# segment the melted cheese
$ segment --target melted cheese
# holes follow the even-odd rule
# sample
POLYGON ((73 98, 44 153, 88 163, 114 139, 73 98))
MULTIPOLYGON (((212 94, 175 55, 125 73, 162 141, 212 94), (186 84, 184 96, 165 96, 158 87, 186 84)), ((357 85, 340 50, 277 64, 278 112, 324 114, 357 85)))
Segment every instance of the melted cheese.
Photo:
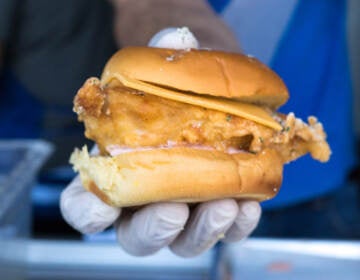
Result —
POLYGON ((115 78, 127 87, 155 95, 164 98, 180 102, 198 106, 223 112, 235 115, 255 122, 274 129, 277 130, 282 130, 282 126, 272 118, 270 114, 267 111, 260 107, 255 105, 229 100, 216 98, 208 96, 201 96, 193 94, 186 94, 169 89, 162 88, 152 84, 137 80, 118 74, 113 74, 112 76, 108 76, 106 80, 101 82, 106 83, 115 78))

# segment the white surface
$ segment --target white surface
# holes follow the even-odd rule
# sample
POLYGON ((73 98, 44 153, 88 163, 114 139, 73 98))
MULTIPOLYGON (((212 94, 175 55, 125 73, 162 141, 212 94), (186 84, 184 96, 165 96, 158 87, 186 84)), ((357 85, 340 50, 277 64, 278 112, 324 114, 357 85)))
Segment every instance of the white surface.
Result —
POLYGON ((360 241, 356 242, 341 241, 311 240, 288 240, 264 239, 258 238, 260 239, 251 239, 241 244, 235 244, 233 248, 240 248, 239 245, 243 248, 260 251, 268 252, 272 252, 276 251, 279 252, 300 254, 312 256, 331 258, 350 260, 355 260, 360 262, 360 241))
POLYGON ((25 275, 26 249, 26 242, 21 239, 11 240, 6 238, 9 236, 5 236, 3 231, 0 235, 0 280, 15 279, 24 279, 25 275))
POLYGON ((184 280, 207 279, 211 268, 212 254, 208 253, 196 258, 188 259, 177 257, 165 249, 150 257, 133 257, 123 251, 116 243, 96 244, 95 243, 56 241, 33 241, 28 244, 27 267, 28 267, 27 274, 30 279, 88 279, 124 279, 128 280, 133 279, 157 279, 178 279, 184 280))
POLYGON ((283 240, 254 239, 243 243, 225 247, 225 253, 229 267, 234 279, 284 279, 288 280, 295 279, 318 280, 324 279, 329 280, 351 280, 360 279, 360 242, 322 241, 283 240))
POLYGON ((144 257, 137 257, 131 256, 125 252, 115 243, 87 243, 75 241, 52 241, 40 240, 38 241, 33 241, 28 244, 28 256, 27 261, 29 265, 60 265, 79 266, 84 265, 88 266, 95 265, 100 265, 104 267, 109 266, 150 267, 155 267, 157 266, 165 268, 167 267, 189 269, 190 267, 194 269, 202 269, 208 267, 211 261, 211 254, 210 252, 194 258, 188 259, 177 257, 168 250, 164 249, 152 256, 144 257))
MULTIPOLYGON (((128 279, 208 279, 211 272, 211 267, 214 256, 212 251, 195 258, 185 259, 177 257, 167 250, 162 250, 153 256, 147 257, 133 257, 127 254, 115 243, 89 243, 77 241, 55 241, 38 240, 22 243, 27 249, 28 254, 26 259, 27 275, 32 279, 128 279)), ((359 279, 360 273, 360 242, 299 240, 281 240, 251 238, 244 242, 233 244, 224 248, 222 263, 230 267, 234 279, 320 279, 340 279, 351 280, 359 279)), ((12 259, 15 263, 19 259, 23 261, 24 257, 17 253, 18 259, 12 259)))
MULTIPOLYGON (((177 257, 167 250, 162 250, 153 256, 147 257, 133 257, 127 254, 115 243, 96 243, 53 241, 33 241, 28 244, 28 256, 27 260, 28 274, 35 279, 53 279, 52 276, 56 275, 58 279, 101 279, 97 278, 100 274, 103 279, 158 279, 204 279, 208 278, 212 264, 213 251, 195 258, 185 259, 177 257), (126 278, 120 278, 126 274, 126 278)), ((230 265, 233 275, 233 279, 336 279, 356 280, 360 274, 360 242, 330 241, 279 240, 251 238, 244 242, 225 246, 222 263, 230 265)))

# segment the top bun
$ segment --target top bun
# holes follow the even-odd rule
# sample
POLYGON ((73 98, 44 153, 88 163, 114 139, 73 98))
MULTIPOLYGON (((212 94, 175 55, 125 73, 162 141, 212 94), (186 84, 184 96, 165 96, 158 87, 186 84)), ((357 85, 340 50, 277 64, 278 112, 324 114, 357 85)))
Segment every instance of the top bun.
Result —
POLYGON ((263 105, 276 108, 284 104, 288 98, 288 92, 286 87, 279 76, 269 68, 256 59, 241 54, 201 49, 199 50, 194 49, 180 50, 146 47, 126 47, 114 54, 107 63, 102 74, 102 82, 106 83, 117 74, 124 75, 134 79, 155 84, 159 86, 169 87, 177 90, 188 91, 198 94, 210 95, 220 97, 235 99, 239 101, 263 105))

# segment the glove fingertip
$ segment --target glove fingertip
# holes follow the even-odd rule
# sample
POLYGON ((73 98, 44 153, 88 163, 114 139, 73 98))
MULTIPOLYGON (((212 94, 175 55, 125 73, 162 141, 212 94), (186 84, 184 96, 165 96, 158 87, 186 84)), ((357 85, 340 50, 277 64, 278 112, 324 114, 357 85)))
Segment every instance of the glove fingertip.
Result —
POLYGON ((257 219, 261 216, 261 212, 262 212, 260 204, 256 201, 244 201, 239 203, 239 216, 243 217, 243 219, 253 220, 257 219))

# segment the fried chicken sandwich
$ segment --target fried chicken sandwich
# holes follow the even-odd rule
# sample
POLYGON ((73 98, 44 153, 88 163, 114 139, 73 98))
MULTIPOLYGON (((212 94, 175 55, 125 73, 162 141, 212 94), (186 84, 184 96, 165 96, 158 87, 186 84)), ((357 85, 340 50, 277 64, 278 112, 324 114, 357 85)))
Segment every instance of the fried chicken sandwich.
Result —
POLYGON ((266 200, 275 196, 280 189, 284 165, 308 153, 315 159, 325 163, 329 159, 330 150, 322 124, 314 117, 309 117, 306 123, 291 113, 284 115, 276 111, 289 97, 287 89, 279 76, 255 58, 240 54, 201 49, 184 49, 180 50, 148 47, 127 47, 114 54, 105 67, 101 79, 89 78, 78 92, 74 100, 74 109, 80 121, 84 122, 86 137, 93 140, 99 147, 99 155, 90 155, 86 147, 74 151, 70 161, 80 174, 84 187, 95 194, 107 204, 120 207, 135 206, 162 201, 197 202, 223 198, 266 200))

